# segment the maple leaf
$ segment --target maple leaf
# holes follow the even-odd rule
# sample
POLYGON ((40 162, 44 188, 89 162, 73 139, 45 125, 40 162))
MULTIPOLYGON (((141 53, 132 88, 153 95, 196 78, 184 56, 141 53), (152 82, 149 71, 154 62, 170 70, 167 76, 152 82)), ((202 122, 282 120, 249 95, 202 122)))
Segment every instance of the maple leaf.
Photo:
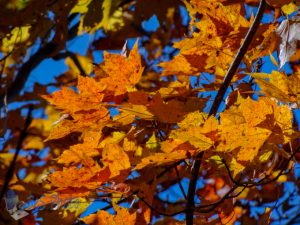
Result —
POLYGON ((119 207, 116 210, 116 215, 112 215, 105 211, 101 210, 98 211, 97 214, 93 214, 85 217, 81 219, 83 222, 92 225, 135 225, 136 221, 137 214, 135 213, 130 214, 128 209, 119 207))
POLYGON ((114 180, 117 183, 124 181, 127 177, 130 171, 131 166, 130 161, 128 156, 122 147, 117 144, 116 144, 110 143, 112 144, 106 144, 102 152, 102 158, 104 165, 108 166, 110 170, 111 173, 110 178, 114 180))
POLYGON ((179 129, 175 130, 170 134, 170 138, 177 140, 178 139, 184 142, 189 142, 193 146, 199 151, 203 151, 208 149, 214 145, 214 139, 213 135, 217 130, 218 121, 213 117, 206 118, 208 116, 204 113, 194 112, 187 115, 185 119, 179 123, 179 129))
POLYGON ((89 189, 93 189, 97 188, 102 184, 108 181, 111 174, 110 170, 107 168, 101 169, 99 165, 93 160, 90 158, 88 158, 83 161, 83 166, 79 168, 76 166, 64 167, 62 171, 56 171, 48 176, 48 180, 50 181, 52 185, 61 188, 74 187, 76 188, 85 187, 89 189))
POLYGON ((271 71, 273 72, 271 74, 259 73, 254 73, 250 75, 255 78, 256 78, 256 83, 259 84, 262 93, 269 97, 275 98, 282 102, 292 103, 299 104, 300 94, 299 89, 300 91, 300 73, 298 72, 295 73, 289 76, 288 76, 283 73, 275 71, 271 71))
POLYGON ((216 147, 216 151, 225 152, 230 152, 232 151, 238 161, 244 161, 251 162, 259 154, 259 150, 263 147, 265 142, 268 140, 272 143, 286 143, 290 140, 290 136, 292 131, 292 116, 290 111, 287 106, 278 106, 276 102, 266 98, 260 98, 257 102, 248 98, 240 101, 242 102, 237 106, 233 106, 226 110, 220 114, 220 124, 218 128, 220 137, 219 140, 220 141, 216 147), (237 131, 235 135, 232 135, 232 130, 237 131), (257 113, 253 113, 254 109, 257 113), (286 118, 282 116, 286 114, 286 118), (275 139, 273 135, 277 136, 275 139), (275 140, 281 140, 279 142, 275 140))
POLYGON ((147 107, 150 112, 159 120, 166 123, 175 123, 181 121, 184 117, 186 115, 190 112, 203 109, 206 103, 206 99, 192 98, 188 98, 183 101, 178 100, 174 99, 168 101, 164 101, 161 96, 160 93, 156 93, 158 94, 154 95, 149 104, 147 107))
POLYGON ((184 150, 176 150, 176 151, 169 153, 156 153, 147 157, 142 158, 142 161, 138 164, 136 165, 135 169, 138 170, 142 169, 146 167, 153 167, 171 164, 178 161, 186 158, 188 154, 188 152, 184 150))
MULTIPOLYGON (((276 199, 254 191, 256 178, 264 177, 258 180, 260 184, 268 183, 269 187, 260 185, 260 189, 269 191, 280 183, 290 180, 291 176, 285 176, 270 184, 269 180, 284 172, 290 160, 299 158, 297 153, 299 132, 292 129, 298 125, 293 114, 299 102, 299 53, 297 49, 298 39, 298 16, 282 22, 279 29, 277 21, 280 12, 288 15, 298 7, 289 0, 267 0, 270 6, 263 12, 264 0, 186 0, 180 1, 138 0, 134 1, 86 0, 63 0, 50 2, 31 0, 23 4, 18 1, 5 1, 0 3, 0 13, 4 19, 0 21, 0 48, 3 54, 0 60, 3 83, 0 90, 6 115, 0 119, 4 140, 1 156, 1 177, 7 177, 5 173, 10 166, 16 167, 11 180, 0 179, 0 184, 8 184, 8 188, 19 192, 20 200, 25 200, 29 194, 42 196, 34 207, 57 203, 56 210, 40 212, 44 223, 51 224, 54 217, 61 223, 72 224, 90 201, 100 201, 110 204, 106 208, 84 218, 82 222, 93 224, 126 224, 143 225, 147 223, 168 224, 200 224, 233 223, 241 217, 248 223, 256 223, 248 218, 253 209, 246 210, 242 207, 235 207, 229 198, 236 196, 237 203, 242 200, 266 202, 265 198, 276 199), (69 70, 47 85, 35 85, 32 92, 17 96, 32 71, 48 58, 64 61, 69 70), (272 61, 277 67, 277 63, 272 54, 279 46, 279 38, 281 42, 280 67, 286 61, 291 61, 291 75, 273 71, 272 74, 264 74, 264 55, 270 55, 272 61), (232 88, 226 101, 225 109, 210 117, 204 113, 212 100, 217 103, 226 97, 222 92, 227 85, 226 71, 235 75, 230 84, 232 88), (74 53, 79 51, 71 45, 84 31, 93 36, 89 41, 85 57, 74 53), (30 127, 23 132, 25 107, 34 100, 36 112, 30 127), (79 199, 84 207, 78 211, 58 208, 75 197, 79 199), (158 193, 162 192, 169 193, 176 185, 180 188, 183 198, 175 196, 171 203, 158 193), (249 71, 262 71, 252 75, 265 97, 253 95, 253 79, 247 80, 249 71), (186 221, 179 221, 172 217, 168 219, 161 217, 169 213, 176 214, 186 212, 186 221), (41 95, 60 112, 52 111, 49 106, 37 99, 36 95, 41 95), (258 25, 261 15, 274 15, 274 22, 266 21, 258 25), (136 41, 131 51, 127 53, 127 43, 141 36, 141 41, 136 41), (253 16, 249 16, 260 1, 259 10, 252 27, 253 16), (15 111, 11 105, 12 101, 22 102, 15 111), (157 29, 148 31, 148 25, 157 22, 157 29), (13 153, 23 149, 14 164, 13 153), (51 86, 62 89, 48 95, 51 86), (212 95, 218 88, 221 95, 214 100, 212 95), (97 65, 93 61, 102 59, 102 53, 96 50, 103 50, 103 61, 97 65), (190 180, 187 194, 184 189, 186 180, 190 180), (199 205, 190 200, 199 197, 201 201, 199 205), (119 208, 121 204, 130 204, 129 209, 119 208), (191 20, 185 18, 184 6, 188 12, 191 20), (34 51, 28 55, 28 48, 34 45, 34 51), (120 55, 109 51, 123 49, 120 55), (109 214, 109 206, 115 210, 115 215, 109 214), (240 188, 235 189, 236 182, 243 182, 240 188), (36 116, 43 117, 46 108, 48 120, 36 116), (200 178, 204 187, 197 187, 200 178), (157 63, 162 69, 153 66, 157 63), (237 65, 237 71, 231 71, 237 65), (243 64, 239 62, 242 56, 243 64)), ((262 217, 270 217, 268 211, 262 217)))
POLYGON ((113 54, 105 52, 104 55, 104 63, 95 68, 96 78, 94 79, 99 80, 100 85, 106 86, 105 90, 112 93, 117 96, 125 93, 129 90, 133 88, 135 84, 139 81, 143 72, 143 68, 141 62, 141 57, 138 51, 138 42, 137 40, 134 46, 130 53, 128 58, 125 56, 117 54, 113 54))
POLYGON ((35 208, 36 208, 50 204, 55 204, 61 207, 65 204, 66 204, 72 200, 81 197, 85 197, 89 195, 90 191, 88 189, 81 187, 83 188, 76 188, 78 189, 70 188, 63 188, 51 193, 47 193, 37 200, 35 204, 30 206, 25 209, 28 210, 32 210, 35 208))
POLYGON ((91 132, 86 132, 84 136, 82 137, 83 143, 78 144, 70 146, 69 149, 64 150, 62 154, 57 158, 57 162, 65 165, 69 165, 71 163, 75 164, 80 162, 84 162, 85 160, 93 157, 100 156, 101 152, 101 150, 99 146, 99 141, 101 136, 100 132, 89 131, 91 132))
POLYGON ((78 79, 78 85, 77 85, 79 92, 78 94, 74 91, 69 88, 63 87, 62 90, 55 92, 50 95, 43 95, 42 97, 49 101, 53 105, 57 108, 63 110, 63 112, 71 116, 75 120, 62 120, 52 131, 49 136, 47 140, 49 140, 61 138, 75 131, 82 132, 88 127, 89 129, 93 126, 98 128, 104 125, 105 121, 107 121, 109 117, 109 111, 102 105, 102 101, 104 97, 103 92, 106 86, 97 82, 92 78, 79 76, 78 79))
MULTIPOLYGON (((243 34, 242 29, 249 27, 249 23, 241 14, 241 6, 240 4, 225 6, 221 2, 212 1, 206 2, 194 0, 189 3, 185 2, 191 18, 191 26, 195 25, 201 32, 194 32, 192 37, 183 40, 174 44, 174 47, 180 49, 180 53, 168 62, 161 63, 158 65, 164 68, 162 75, 199 75, 199 72, 214 72, 218 71, 217 68, 226 69, 229 65, 233 58, 234 53, 240 44, 241 39, 234 37, 243 34), (200 22, 196 22, 196 13, 203 15, 200 22), (232 40, 233 36, 237 43, 229 42, 226 40, 232 40)), ((225 74, 216 74, 220 76, 225 74)))

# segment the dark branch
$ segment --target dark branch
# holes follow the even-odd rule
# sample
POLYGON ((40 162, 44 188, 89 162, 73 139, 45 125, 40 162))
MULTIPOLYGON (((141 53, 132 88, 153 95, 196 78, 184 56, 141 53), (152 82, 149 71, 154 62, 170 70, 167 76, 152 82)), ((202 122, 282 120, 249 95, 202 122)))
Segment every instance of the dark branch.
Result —
MULTIPOLYGON (((237 69, 241 62, 259 26, 259 24, 263 16, 266 4, 265 0, 261 0, 260 3, 257 14, 252 25, 248 31, 244 41, 237 54, 234 60, 229 68, 222 84, 213 103, 209 113, 209 116, 217 114, 218 109, 221 104, 225 94, 237 69)), ((194 162, 194 165, 191 173, 191 177, 189 186, 188 190, 186 210, 186 225, 193 225, 194 207, 195 203, 194 202, 194 198, 198 176, 202 159, 204 153, 200 152, 197 156, 197 158, 194 162)))
POLYGON ((174 216, 185 212, 185 210, 181 210, 173 213, 168 213, 162 212, 151 206, 153 205, 150 204, 142 198, 139 197, 139 201, 140 200, 146 204, 150 209, 161 215, 169 217, 173 217, 174 216))
POLYGON ((177 180, 178 184, 183 195, 186 200, 187 198, 187 196, 181 183, 181 180, 179 175, 179 171, 178 171, 177 167, 174 167, 176 172, 177 180))
POLYGON ((87 74, 83 68, 75 53, 68 51, 65 52, 57 54, 55 57, 52 58, 55 60, 63 59, 69 57, 70 57, 70 58, 74 63, 80 72, 80 75, 83 76, 87 76, 87 74))
MULTIPOLYGON (((237 181, 234 179, 230 171, 229 167, 225 161, 226 160, 222 160, 223 164, 224 164, 227 171, 229 177, 232 182, 237 186, 249 188, 256 186, 259 186, 268 184, 277 180, 280 176, 289 174, 290 172, 290 170, 286 171, 286 173, 284 169, 280 170, 280 171, 274 178, 270 179, 269 180, 270 175, 267 175, 256 182, 252 180, 250 180, 243 182, 237 181)), ((296 153, 298 153, 300 149, 300 147, 289 157, 288 162, 289 162, 292 160, 296 153)))
MULTIPOLYGON (((261 179, 257 182, 251 181, 252 180, 245 182, 240 182, 240 180, 233 182, 235 183, 233 187, 225 194, 223 198, 218 201, 217 202, 205 205, 202 205, 195 208, 195 211, 201 213, 206 213, 211 212, 215 209, 222 203, 227 199, 234 198, 238 197, 246 188, 250 188, 254 186, 259 186, 268 184, 272 182, 275 182, 281 176, 289 173, 291 171, 285 172, 282 170, 278 173, 279 174, 272 179, 270 179, 266 180, 266 177, 265 177, 261 179), (242 190, 235 194, 231 194, 238 188, 236 187, 243 187, 242 190)), ((294 155, 296 152, 289 158, 289 161, 291 161, 294 156, 294 155)), ((230 179, 233 179, 231 174, 230 177, 230 179)), ((298 151, 297 152, 300 150, 300 148, 296 150, 298 151)))
MULTIPOLYGON (((178 161, 178 162, 170 166, 164 170, 159 174, 156 176, 156 180, 157 179, 163 176, 168 172, 174 167, 175 167, 181 163, 183 161, 178 161)), ((140 190, 137 190, 133 191, 131 195, 127 196, 116 203, 118 204, 126 202, 128 200, 135 195, 137 195, 139 191, 140 190)), ((111 203, 110 205, 107 206, 102 208, 101 210, 105 210, 104 211, 109 209, 113 207, 111 203)), ((153 183, 155 179, 154 178, 150 179, 147 183, 147 184, 151 184, 153 183)))
POLYGON ((29 108, 26 120, 24 126, 22 130, 17 144, 16 149, 12 162, 11 162, 7 172, 6 175, 3 186, 2 187, 0 195, 0 202, 1 202, 7 190, 9 184, 13 176, 15 166, 17 158, 22 147, 22 144, 27 134, 27 130, 31 122, 32 116, 31 118, 31 113, 33 108, 32 104, 29 108))
MULTIPOLYGON (((47 58, 51 57, 58 51, 60 47, 60 43, 55 43, 51 42, 46 44, 42 47, 34 54, 31 56, 29 60, 22 65, 17 74, 15 79, 12 83, 7 89, 7 100, 10 101, 16 96, 18 95, 23 88, 32 70, 36 68, 41 62, 47 58)), ((67 40, 71 40, 76 36, 73 34, 76 34, 78 29, 79 23, 75 25, 69 30, 67 40)), ((0 107, 3 107, 4 103, 2 100, 4 97, 4 95, 1 95, 0 98, 1 99, 0 103, 0 107)))

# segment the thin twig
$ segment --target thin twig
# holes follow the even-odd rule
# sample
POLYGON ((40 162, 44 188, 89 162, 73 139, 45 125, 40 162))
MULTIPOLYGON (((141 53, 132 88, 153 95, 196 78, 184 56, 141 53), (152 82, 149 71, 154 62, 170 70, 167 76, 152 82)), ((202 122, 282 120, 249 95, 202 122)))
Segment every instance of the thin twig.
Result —
MULTIPOLYGON (((159 178, 163 176, 168 172, 174 167, 175 167, 181 163, 183 161, 178 161, 178 162, 172 165, 164 170, 159 174, 155 177, 158 178, 159 178)), ((133 191, 131 195, 125 197, 116 203, 118 204, 126 202, 126 201, 135 195, 137 195, 139 191, 140 190, 137 190, 133 191)), ((103 209, 100 209, 105 211, 113 207, 111 203, 110 205, 107 206, 102 208, 103 209)), ((151 184, 153 183, 155 179, 154 178, 150 179, 147 183, 147 184, 151 184)))
MULTIPOLYGON (((266 4, 265 0, 261 0, 260 3, 257 14, 252 25, 248 31, 244 41, 239 50, 234 60, 229 68, 221 86, 213 103, 208 116, 216 115, 218 109, 221 104, 225 94, 237 69, 241 62, 259 26, 259 24, 263 16, 266 4)), ((202 159, 204 152, 200 152, 197 156, 197 158, 194 162, 189 186, 188 191, 186 209, 186 225, 193 225, 194 209, 194 198, 198 176, 202 159)))
POLYGON ((153 207, 153 206, 143 199, 144 198, 138 197, 139 199, 140 200, 146 204, 150 209, 159 214, 165 216, 169 217, 173 217, 174 216, 185 212, 185 210, 181 210, 173 213, 168 213, 162 212, 153 207))
POLYGON ((178 184, 183 195, 186 200, 187 198, 187 196, 181 182, 181 179, 179 175, 179 171, 178 171, 177 167, 174 167, 176 172, 177 180, 178 184))
POLYGON ((27 134, 27 130, 30 124, 32 119, 31 115, 32 109, 33 111, 33 107, 32 104, 29 108, 28 112, 23 129, 22 130, 17 144, 16 149, 12 162, 11 162, 7 172, 6 175, 3 186, 2 187, 0 195, 0 202, 1 202, 7 190, 9 184, 13 176, 15 166, 17 158, 22 147, 22 144, 27 134))

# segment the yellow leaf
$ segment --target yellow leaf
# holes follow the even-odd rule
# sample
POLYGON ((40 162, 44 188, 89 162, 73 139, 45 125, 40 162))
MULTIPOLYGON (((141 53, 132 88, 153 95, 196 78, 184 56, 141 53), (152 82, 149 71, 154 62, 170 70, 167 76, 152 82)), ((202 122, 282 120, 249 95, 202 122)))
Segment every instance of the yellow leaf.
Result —
POLYGON ((88 8, 89 4, 93 1, 91 0, 78 0, 78 2, 72 9, 70 13, 70 14, 75 13, 80 13, 82 14, 87 12, 88 10, 88 8))
POLYGON ((260 150, 266 142, 277 144, 281 144, 286 143, 290 140, 290 136, 292 131, 292 116, 290 111, 287 106, 280 106, 274 101, 267 98, 260 98, 257 102, 248 98, 241 101, 240 105, 233 106, 221 113, 220 125, 218 126, 219 142, 216 147, 216 151, 223 152, 232 152, 238 161, 249 162, 253 161, 256 157, 265 152, 260 150), (233 135, 232 131, 234 131, 234 135, 233 135))
POLYGON ((67 217, 71 211, 72 214, 73 212, 75 216, 78 217, 85 211, 90 204, 90 203, 86 198, 80 197, 79 198, 73 199, 69 202, 68 203, 66 208, 65 209, 63 213, 63 217, 67 217))
POLYGON ((29 136, 24 143, 26 145, 22 148, 27 149, 35 149, 40 150, 44 148, 44 143, 41 138, 42 137, 34 136, 29 136))
POLYGON ((155 150, 159 148, 159 143, 155 135, 155 133, 153 133, 146 143, 146 146, 148 149, 155 150))
MULTIPOLYGON (((77 58, 79 63, 83 69, 85 73, 86 74, 88 75, 92 72, 93 68, 93 63, 92 59, 86 56, 76 55, 77 58)), ((70 72, 71 73, 73 78, 75 78, 79 75, 83 75, 82 76, 85 74, 82 74, 81 73, 77 66, 74 62, 69 56, 65 61, 66 65, 69 66, 70 72)))
POLYGON ((125 138, 126 134, 123 132, 113 132, 112 135, 111 135, 107 137, 102 141, 101 142, 99 145, 100 148, 105 148, 106 145, 113 144, 117 144, 122 140, 125 138))
POLYGON ((29 31, 30 31, 31 26, 24 26, 20 27, 16 27, 12 29, 11 33, 4 38, 3 37, 2 44, 2 48, 1 46, 3 52, 9 52, 13 50, 14 46, 15 45, 24 42, 29 39, 30 35, 29 31))
POLYGON ((190 30, 193 31, 193 27, 195 26, 199 32, 194 32, 191 38, 186 38, 174 44, 174 47, 180 49, 180 53, 168 62, 165 62, 158 64, 164 69, 162 75, 183 75, 187 76, 192 75, 198 76, 202 72, 215 72, 216 68, 221 68, 218 70, 227 70, 234 56, 240 45, 241 40, 244 36, 244 32, 242 32, 242 28, 246 28, 250 26, 250 23, 242 16, 241 11, 242 9, 240 4, 224 5, 219 1, 201 1, 193 0, 188 2, 184 1, 191 17, 190 30), (197 22, 199 18, 194 15, 201 15, 201 21, 197 22))
POLYGON ((154 115, 150 112, 149 111, 146 106, 142 105, 136 105, 124 104, 120 106, 120 111, 126 112, 125 116, 128 115, 133 115, 142 119, 149 120, 153 119, 154 117, 154 115))
POLYGON ((206 118, 208 116, 204 113, 195 112, 187 115, 185 119, 182 122, 178 123, 179 129, 172 131, 169 138, 178 139, 184 142, 188 142, 192 145, 198 149, 198 151, 203 151, 208 149, 214 145, 214 134, 217 130, 218 121, 213 117, 206 118))
POLYGON ((289 76, 286 75, 280 72, 274 71, 273 70, 271 74, 255 73, 251 74, 252 77, 256 78, 256 83, 258 83, 261 89, 261 92, 267 96, 268 97, 272 97, 277 99, 280 101, 288 103, 294 103, 298 104, 299 99, 300 99, 299 95, 300 85, 300 73, 298 72, 295 73, 289 76), (269 81, 265 80, 268 79, 269 81))
POLYGON ((281 8, 282 12, 286 15, 288 15, 298 10, 298 7, 295 3, 291 2, 290 3, 282 6, 281 8))

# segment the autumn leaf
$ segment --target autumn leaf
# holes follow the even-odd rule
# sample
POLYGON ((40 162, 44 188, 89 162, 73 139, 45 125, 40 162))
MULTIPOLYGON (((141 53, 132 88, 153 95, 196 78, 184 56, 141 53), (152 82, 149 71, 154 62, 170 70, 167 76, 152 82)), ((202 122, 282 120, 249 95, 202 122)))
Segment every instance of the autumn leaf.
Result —
POLYGON ((207 114, 203 113, 195 112, 187 115, 185 119, 179 123, 179 129, 172 131, 170 137, 174 139, 178 139, 184 142, 189 142, 193 146, 200 151, 207 150, 214 145, 214 133, 216 133, 218 123, 216 119, 212 117, 207 118, 207 114))
POLYGON ((220 137, 219 139, 219 143, 216 147, 216 151, 225 152, 230 152, 232 151, 238 161, 244 161, 251 162, 259 153, 259 151, 267 140, 276 143, 275 139, 279 138, 285 143, 291 139, 289 137, 292 130, 292 115, 287 106, 278 106, 276 102, 265 98, 260 98, 257 102, 248 98, 241 102, 238 106, 233 106, 221 113, 220 125, 218 127, 220 137), (237 131, 235 135, 232 135, 232 130, 237 131), (282 117, 283 114, 288 117, 282 117), (254 109, 257 113, 253 113, 254 109), (273 138, 275 134, 276 138, 273 138))
POLYGON ((143 68, 141 62, 141 57, 138 51, 138 42, 137 40, 128 57, 118 54, 113 54, 105 52, 104 55, 104 63, 95 68, 96 78, 103 87, 106 86, 105 90, 110 93, 110 92, 117 96, 125 93, 133 88, 135 84, 139 81, 143 72, 143 68))
POLYGON ((131 166, 128 155, 126 153, 122 147, 117 144, 106 144, 102 152, 102 158, 104 165, 108 166, 111 172, 110 179, 116 180, 120 181, 116 183, 121 182, 126 179, 130 171, 131 166))
POLYGON ((88 189, 84 188, 76 188, 78 189, 70 188, 62 188, 64 189, 60 189, 55 192, 49 193, 44 194, 41 198, 38 199, 34 205, 29 206, 26 210, 32 210, 32 209, 51 204, 51 205, 55 204, 57 206, 61 207, 73 200, 77 198, 84 197, 88 196, 90 192, 88 189))
POLYGON ((130 214, 128 209, 124 208, 117 208, 116 213, 116 215, 112 215, 105 211, 101 210, 100 210, 95 214, 90 215, 85 217, 81 219, 84 223, 92 225, 135 225, 136 221, 136 213, 134 213, 130 214))
POLYGON ((50 135, 47 140, 51 140, 61 138, 73 132, 82 132, 88 127, 94 126, 99 127, 104 126, 105 122, 108 120, 109 114, 108 110, 102 105, 102 101, 104 96, 103 92, 106 87, 96 81, 92 78, 78 76, 78 86, 79 94, 69 88, 63 87, 62 90, 53 93, 53 94, 45 96, 41 96, 59 109, 63 110, 64 113, 71 116, 73 120, 62 120, 52 131, 50 135))
POLYGON ((100 156, 101 151, 100 147, 98 147, 101 134, 100 132, 96 132, 90 131, 92 132, 87 132, 83 138, 83 143, 73 145, 68 149, 64 150, 62 154, 57 158, 57 162, 65 165, 69 165, 71 163, 75 164, 80 162, 84 162, 86 159, 98 156, 100 156))
POLYGON ((154 95, 150 102, 148 106, 148 110, 156 117, 157 117, 160 121, 168 123, 173 123, 180 122, 184 117, 186 115, 190 112, 191 112, 204 108, 206 101, 204 100, 200 100, 196 98, 189 98, 184 101, 175 100, 165 101, 164 101, 159 93, 155 95, 154 95))
POLYGON ((260 88, 262 93, 269 97, 275 98, 282 102, 292 103, 297 104, 299 104, 299 100, 300 80, 300 73, 298 72, 295 73, 289 76, 288 76, 281 72, 274 71, 270 74, 258 73, 254 73, 250 75, 255 78, 257 83, 258 84, 260 88))
MULTIPOLYGON (((241 33, 243 29, 249 27, 249 22, 240 14, 241 10, 241 6, 238 4, 226 6, 219 2, 212 1, 206 2, 196 1, 192 1, 189 3, 185 2, 190 15, 192 19, 190 26, 196 26, 201 32, 194 32, 192 37, 183 40, 174 44, 174 47, 180 49, 180 53, 174 57, 171 61, 158 64, 164 68, 162 75, 195 75, 199 75, 200 72, 208 71, 215 72, 218 68, 227 69, 237 48, 240 44, 240 38, 237 38, 241 33), (195 14, 203 15, 201 22, 196 22, 195 14), (231 39, 231 43, 227 42, 231 39), (232 42, 232 40, 236 40, 236 42, 232 42)), ((219 75, 225 75, 220 73, 219 75)))
POLYGON ((135 169, 138 170, 142 169, 146 167, 154 167, 158 166, 167 165, 171 164, 187 157, 188 153, 188 152, 183 150, 180 150, 169 153, 156 153, 147 157, 144 157, 140 163, 136 165, 135 169))
POLYGON ((107 168, 101 168, 95 161, 90 158, 86 158, 82 166, 78 168, 77 166, 64 167, 62 171, 56 171, 48 176, 48 180, 50 181, 53 186, 61 188, 74 187, 78 188, 85 187, 89 189, 93 189, 97 188, 102 184, 108 181, 111 174, 110 170, 107 168))

